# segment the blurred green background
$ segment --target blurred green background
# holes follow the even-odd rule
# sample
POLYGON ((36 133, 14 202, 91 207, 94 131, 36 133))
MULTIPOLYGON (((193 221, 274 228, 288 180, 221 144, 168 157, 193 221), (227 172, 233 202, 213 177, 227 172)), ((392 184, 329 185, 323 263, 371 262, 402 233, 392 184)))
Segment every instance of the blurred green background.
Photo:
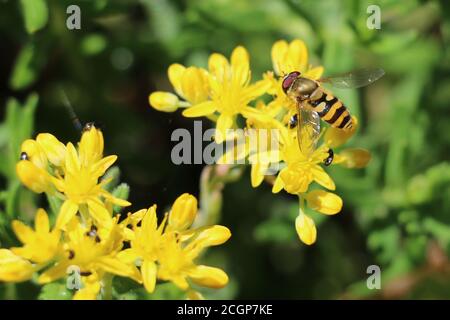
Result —
MULTIPOLYGON (((208 55, 217 51, 228 56, 236 45, 244 45, 250 52, 253 79, 259 79, 264 71, 271 70, 270 49, 275 40, 300 38, 307 44, 313 65, 323 64, 327 74, 370 66, 385 68, 386 76, 368 88, 335 92, 361 121, 360 129, 349 145, 368 148, 374 154, 370 165, 365 170, 329 169, 337 184, 337 192, 344 200, 344 212, 327 218, 311 212, 318 225, 318 242, 310 247, 301 244, 293 228, 298 206, 297 198, 284 194, 273 195, 268 184, 252 190, 248 168, 241 178, 227 184, 223 191, 223 206, 220 222, 232 230, 233 236, 227 244, 208 253, 204 259, 226 269, 231 279, 228 288, 204 293, 207 298, 323 298, 450 298, 450 162, 450 107, 450 5, 449 1, 267 0, 172 0, 79 0, 2 0, 0 4, 0 113, 3 120, 0 126, 0 173, 0 239, 2 248, 17 243, 8 226, 15 216, 30 222, 36 206, 47 206, 46 200, 32 194, 18 183, 14 169, 21 142, 39 132, 51 132, 64 142, 79 140, 79 135, 62 103, 60 88, 64 89, 82 122, 95 121, 102 124, 106 142, 106 154, 118 154, 122 180, 131 186, 130 199, 135 210, 156 203, 163 210, 181 193, 188 192, 198 196, 201 165, 173 165, 170 158, 172 130, 181 127, 193 131, 193 121, 182 117, 180 113, 162 113, 148 107, 148 94, 156 90, 172 91, 165 71, 174 61, 187 65, 206 66, 208 55), (380 265, 382 273, 382 290, 367 290, 367 266, 380 265), (81 30, 67 30, 66 9, 72 3, 81 7, 81 30), (371 30, 366 27, 367 7, 372 3, 381 7, 381 30, 371 30)), ((14 298, 36 297, 40 290, 32 284, 20 284, 14 291, 14 298)), ((0 283, 0 298, 11 297, 11 288, 0 283)))

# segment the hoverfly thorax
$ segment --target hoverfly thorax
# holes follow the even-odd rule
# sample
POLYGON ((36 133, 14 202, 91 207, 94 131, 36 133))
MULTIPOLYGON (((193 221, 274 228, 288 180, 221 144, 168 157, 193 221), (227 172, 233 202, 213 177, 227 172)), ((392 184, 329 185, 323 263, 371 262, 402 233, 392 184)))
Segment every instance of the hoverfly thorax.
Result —
POLYGON ((288 74, 283 80, 282 87, 284 92, 293 99, 297 101, 302 101, 308 99, 312 93, 318 86, 316 82, 314 81, 300 76, 301 72, 295 71, 288 74))

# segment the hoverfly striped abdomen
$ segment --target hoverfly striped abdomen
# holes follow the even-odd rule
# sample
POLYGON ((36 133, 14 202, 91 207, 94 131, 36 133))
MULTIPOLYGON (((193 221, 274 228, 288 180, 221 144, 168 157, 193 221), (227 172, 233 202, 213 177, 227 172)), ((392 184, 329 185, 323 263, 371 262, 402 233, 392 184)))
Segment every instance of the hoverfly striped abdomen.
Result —
POLYGON ((317 88, 313 93, 310 98, 309 103, 314 111, 316 111, 321 118, 332 126, 339 129, 348 130, 352 128, 352 120, 349 112, 340 100, 334 96, 330 94, 325 93, 321 88, 317 88))

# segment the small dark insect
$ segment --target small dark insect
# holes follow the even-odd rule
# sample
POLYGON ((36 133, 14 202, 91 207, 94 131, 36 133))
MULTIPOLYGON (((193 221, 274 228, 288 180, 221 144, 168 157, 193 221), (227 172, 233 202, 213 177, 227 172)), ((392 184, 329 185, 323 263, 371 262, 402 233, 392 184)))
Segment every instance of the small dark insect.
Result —
POLYGON ((75 257, 75 252, 73 250, 69 250, 68 253, 68 259, 71 260, 75 257))
POLYGON ((332 149, 330 148, 328 151, 328 157, 324 160, 324 164, 325 166, 329 166, 332 162, 334 158, 334 153, 332 149))
POLYGON ((88 271, 87 271, 84 271, 80 272, 80 275, 83 276, 89 276, 93 273, 88 271))
POLYGON ((26 152, 22 152, 20 155, 20 160, 29 160, 28 154, 26 152))
POLYGON ((291 129, 295 128, 298 124, 298 116, 299 115, 295 114, 290 118, 289 123, 289 128, 291 129))
POLYGON ((84 132, 89 131, 94 127, 96 127, 96 123, 94 122, 89 122, 84 125, 86 126, 84 126, 82 131, 84 132))
POLYGON ((86 235, 92 238, 94 238, 97 243, 99 243, 101 240, 97 233, 97 227, 94 225, 92 225, 90 229, 90 231, 86 232, 86 235))

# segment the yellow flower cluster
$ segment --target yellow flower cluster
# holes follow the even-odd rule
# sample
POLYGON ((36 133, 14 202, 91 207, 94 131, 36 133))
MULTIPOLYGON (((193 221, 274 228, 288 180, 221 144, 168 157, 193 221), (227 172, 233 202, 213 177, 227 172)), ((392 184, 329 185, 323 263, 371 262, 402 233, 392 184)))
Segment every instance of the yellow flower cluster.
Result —
POLYGON ((64 278, 71 272, 77 270, 80 282, 75 293, 73 299, 87 299, 106 298, 107 285, 113 275, 130 278, 143 285, 150 294, 154 291, 157 280, 170 281, 196 298, 201 295, 191 289, 191 283, 212 288, 221 288, 229 282, 225 272, 217 268, 196 264, 195 260, 205 248, 222 244, 228 240, 231 234, 228 228, 218 225, 194 229, 190 228, 197 215, 197 200, 193 195, 185 194, 179 196, 158 226, 157 220, 156 205, 130 214, 120 221, 120 215, 113 214, 113 205, 128 206, 129 202, 115 197, 104 189, 109 180, 102 178, 106 171, 116 160, 116 156, 103 157, 103 134, 93 124, 85 128, 77 148, 71 143, 65 145, 51 134, 39 134, 35 140, 26 140, 22 146, 21 160, 17 164, 16 171, 21 181, 29 188, 38 193, 44 192, 61 200, 62 204, 56 217, 50 217, 40 208, 35 215, 34 230, 20 221, 14 220, 11 227, 23 246, 0 250, 0 281, 18 282, 30 280, 35 274, 38 284, 44 284, 64 278), (51 219, 56 219, 55 226, 51 228, 51 219))
MULTIPOLYGON (((305 212, 305 203, 313 210, 329 215, 341 212, 343 200, 336 194, 320 189, 310 190, 310 185, 314 182, 331 191, 335 190, 335 183, 324 169, 323 162, 329 156, 328 149, 341 147, 355 132, 358 120, 353 116, 354 127, 350 132, 329 127, 322 130, 321 135, 322 144, 310 155, 303 154, 298 145, 297 130, 289 128, 289 120, 296 111, 296 102, 287 96, 282 89, 282 76, 294 71, 300 71, 302 76, 316 80, 320 78, 324 70, 322 66, 312 67, 308 64, 308 51, 303 41, 297 39, 289 43, 283 40, 274 43, 271 53, 273 70, 263 74, 263 79, 252 84, 250 82, 249 54, 241 45, 232 51, 230 62, 222 55, 215 53, 210 56, 207 70, 195 67, 185 67, 178 64, 171 65, 168 70, 169 79, 178 95, 167 92, 154 92, 149 97, 150 105, 159 111, 172 112, 180 108, 186 108, 182 114, 187 117, 195 117, 206 116, 216 123, 216 142, 220 143, 229 138, 224 131, 230 128, 237 128, 237 115, 243 116, 246 121, 246 129, 262 130, 275 129, 279 132, 279 144, 263 151, 251 147, 246 139, 243 152, 232 150, 232 157, 241 158, 246 157, 252 165, 251 174, 252 187, 258 187, 264 180, 270 165, 276 164, 281 168, 273 182, 273 192, 277 193, 283 189, 289 193, 298 195, 300 204, 299 214, 295 222, 296 230, 301 241, 309 245, 316 241, 316 228, 314 222, 305 212), (270 95, 272 100, 263 99, 263 95, 270 95)), ((350 168, 363 168, 370 159, 370 153, 363 149, 346 149, 335 155, 333 165, 337 164, 350 168)), ((226 154, 217 162, 221 162, 230 154, 226 154)), ((303 136, 303 142, 308 138, 303 136)))

